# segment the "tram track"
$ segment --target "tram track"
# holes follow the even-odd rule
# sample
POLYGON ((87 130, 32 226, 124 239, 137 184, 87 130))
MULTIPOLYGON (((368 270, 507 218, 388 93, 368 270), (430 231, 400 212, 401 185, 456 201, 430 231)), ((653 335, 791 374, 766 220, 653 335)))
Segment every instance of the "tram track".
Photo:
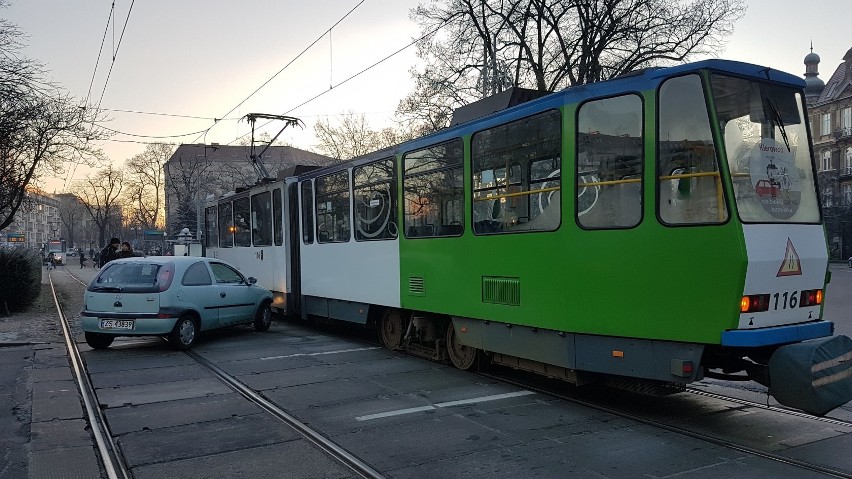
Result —
MULTIPOLYGON (((799 468, 807 471, 821 473, 832 477, 852 479, 852 473, 847 472, 765 451, 699 431, 692 430, 659 420, 633 413, 614 407, 604 405, 553 391, 536 385, 530 382, 517 380, 485 372, 477 372, 483 377, 499 381, 572 403, 631 420, 653 427, 714 444, 724 448, 748 454, 782 464, 799 468)), ((828 418, 823 418, 803 413, 773 407, 725 396, 699 391, 689 391, 700 396, 729 401, 778 413, 782 413, 843 426, 852 427, 852 423, 828 418)))
MULTIPOLYGON (((297 432, 329 456, 361 477, 368 479, 385 479, 382 474, 360 459, 282 409, 255 390, 250 388, 196 352, 189 350, 184 353, 213 374, 230 388, 252 403, 297 432)), ((75 373, 79 371, 87 384, 93 399, 87 400, 87 412, 98 417, 99 429, 107 432, 108 443, 102 449, 99 441, 99 448, 102 454, 109 454, 110 459, 118 459, 118 449, 114 442, 99 408, 90 412, 90 404, 97 402, 76 345, 70 337, 70 330, 57 301, 56 305, 62 320, 69 352, 73 349, 76 360, 75 373)), ((117 478, 127 479, 130 477, 119 459, 112 469, 119 471, 124 475, 113 475, 108 472, 110 479, 117 478)), ((71 277, 84 286, 87 284, 71 272, 66 270, 71 277)))
MULTIPOLYGON (((533 381, 517 380, 507 376, 488 372, 478 372, 482 377, 528 390, 550 397, 589 408, 656 428, 702 441, 730 450, 772 461, 783 465, 832 477, 852 479, 852 473, 774 453, 697 430, 684 427, 609 405, 605 405, 558 392, 538 385, 533 381)), ((277 419, 295 430, 313 444, 361 477, 370 478, 379 478, 384 477, 377 471, 303 423, 266 398, 263 394, 247 386, 196 352, 188 351, 185 353, 196 362, 210 371, 230 388, 277 419)), ((838 426, 852 428, 852 423, 831 418, 813 416, 808 414, 723 395, 712 393, 694 388, 688 388, 687 392, 694 395, 711 399, 731 402, 740 406, 759 409, 775 414, 782 414, 838 426)), ((362 341, 366 344, 376 345, 360 336, 357 341, 362 341)), ((69 272, 81 285, 85 283, 69 272)))
MULTIPOLYGON (((82 397, 89 426, 94 437, 101 462, 109 479, 129 479, 131 476, 122 459, 120 450, 114 441, 107 422, 98 404, 96 395, 78 348, 72 335, 70 326, 60 304, 52 277, 48 270, 48 279, 62 330, 74 377, 82 397)), ((69 273, 73 278, 82 283, 79 279, 69 273)))

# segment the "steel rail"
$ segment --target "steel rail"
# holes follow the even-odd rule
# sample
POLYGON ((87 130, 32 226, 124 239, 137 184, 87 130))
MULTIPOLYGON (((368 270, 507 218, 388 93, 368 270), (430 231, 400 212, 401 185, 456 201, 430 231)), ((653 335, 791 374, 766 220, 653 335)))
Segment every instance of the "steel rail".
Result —
POLYGON ((788 465, 838 478, 852 479, 852 473, 850 473, 771 453, 722 439, 711 435, 689 430, 684 428, 605 406, 581 399, 571 397, 518 381, 482 372, 477 372, 481 376, 537 392, 542 394, 620 417, 632 420, 649 426, 714 444, 718 446, 788 465))
POLYGON ((95 395, 94 390, 84 366, 78 349, 72 338, 70 327, 59 303, 50 272, 48 272, 48 279, 51 287, 51 291, 63 331, 64 339, 76 381, 81 394, 89 421, 90 426, 96 442, 98 451, 107 474, 110 479, 129 479, 130 477, 118 453, 118 448, 113 440, 105 419, 99 407, 95 407, 93 399, 95 395))
POLYGON ((189 350, 184 352, 196 361, 210 370, 221 380, 241 395, 300 433, 307 439, 332 457, 365 479, 386 479, 383 475, 355 456, 294 417, 223 370, 194 351, 189 350))

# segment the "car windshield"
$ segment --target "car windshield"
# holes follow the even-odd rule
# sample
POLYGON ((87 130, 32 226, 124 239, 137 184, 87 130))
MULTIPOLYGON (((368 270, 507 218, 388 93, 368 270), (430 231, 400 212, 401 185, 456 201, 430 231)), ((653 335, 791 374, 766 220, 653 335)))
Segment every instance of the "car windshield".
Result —
POLYGON ((718 119, 724 134, 724 142, 735 194, 738 213, 742 222, 767 223, 819 223, 820 215, 816 192, 813 165, 806 127, 802 111, 802 97, 799 90, 775 84, 713 74, 711 81, 718 119))
POLYGON ((91 284, 89 289, 92 291, 115 291, 117 290, 126 291, 138 289, 149 289, 157 283, 157 274, 161 266, 157 264, 130 262, 125 263, 111 262, 102 270, 91 284))

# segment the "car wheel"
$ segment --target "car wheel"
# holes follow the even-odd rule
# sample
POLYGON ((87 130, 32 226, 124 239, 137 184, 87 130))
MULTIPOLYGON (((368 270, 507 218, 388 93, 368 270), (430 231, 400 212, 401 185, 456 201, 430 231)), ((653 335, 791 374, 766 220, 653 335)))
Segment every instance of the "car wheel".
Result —
POLYGON ((258 309, 255 316, 254 323, 254 327, 256 331, 261 332, 266 331, 271 327, 272 315, 270 307, 270 303, 264 301, 258 309))
POLYGON ((114 336, 100 333, 85 332, 85 338, 88 345, 94 349, 107 349, 112 343, 114 339, 114 336))
POLYGON ((195 344, 198 334, 198 329, 197 324, 192 316, 188 315, 183 315, 178 320, 168 338, 173 347, 179 350, 188 350, 195 344))

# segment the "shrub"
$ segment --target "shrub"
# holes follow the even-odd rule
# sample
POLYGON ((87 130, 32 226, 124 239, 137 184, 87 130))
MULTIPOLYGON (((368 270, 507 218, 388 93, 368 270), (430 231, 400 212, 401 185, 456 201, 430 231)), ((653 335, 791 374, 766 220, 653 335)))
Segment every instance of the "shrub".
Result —
POLYGON ((14 248, 0 248, 0 314, 7 314, 11 311, 22 311, 27 309, 39 296, 41 289, 41 276, 42 272, 41 257, 38 251, 20 247, 14 248))

